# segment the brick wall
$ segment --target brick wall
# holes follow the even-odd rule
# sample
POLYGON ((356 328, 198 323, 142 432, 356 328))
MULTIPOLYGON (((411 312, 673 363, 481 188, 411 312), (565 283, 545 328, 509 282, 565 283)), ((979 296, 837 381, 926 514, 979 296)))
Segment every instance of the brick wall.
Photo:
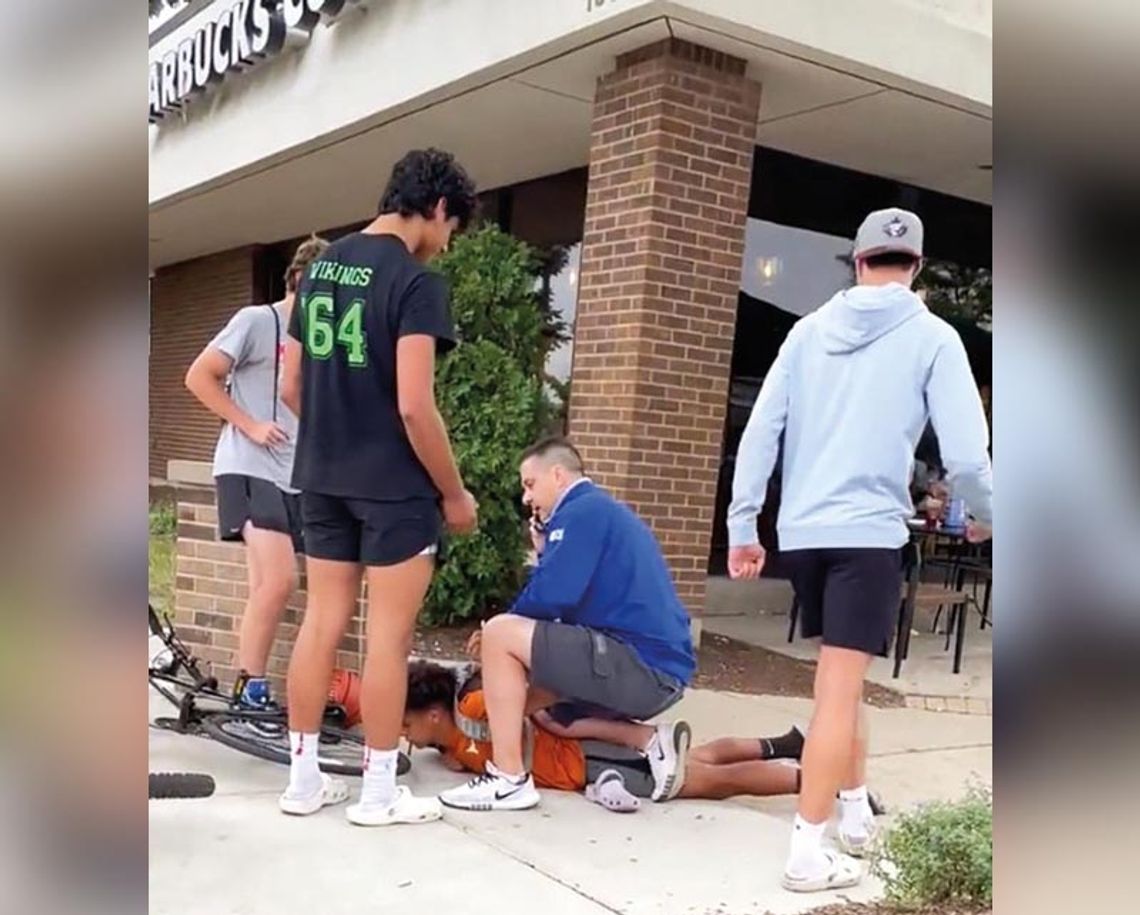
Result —
MULTIPOLYGON (((217 514, 213 486, 174 481, 178 518, 174 620, 179 635, 199 658, 209 662, 211 671, 228 688, 237 673, 236 653, 240 623, 248 593, 244 548, 241 544, 224 543, 217 540, 217 514)), ((292 596, 272 650, 268 672, 278 695, 283 697, 288 662, 306 604, 303 558, 298 558, 300 589, 292 596)), ((359 671, 362 664, 363 598, 337 655, 337 666, 359 671)), ((201 466, 196 476, 208 476, 208 466, 201 466)))
POLYGON ((570 434, 583 451, 591 474, 638 510, 658 535, 684 601, 694 616, 702 611, 744 240, 744 233, 760 88, 745 76, 745 61, 670 38, 618 58, 616 71, 599 80, 593 115, 587 201, 570 404, 570 434))
POLYGON ((219 421, 201 406, 184 387, 184 376, 192 360, 238 309, 254 302, 254 249, 246 247, 159 269, 151 281, 149 405, 149 473, 152 478, 165 478, 168 460, 211 460, 220 427, 219 421))

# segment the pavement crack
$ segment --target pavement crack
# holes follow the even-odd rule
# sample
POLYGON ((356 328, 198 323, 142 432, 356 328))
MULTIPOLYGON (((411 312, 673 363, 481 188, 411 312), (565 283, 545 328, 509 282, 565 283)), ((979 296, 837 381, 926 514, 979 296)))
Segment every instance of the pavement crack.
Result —
POLYGON ((485 846, 523 865, 555 883, 562 886, 575 894, 614 915, 622 915, 623 910, 615 907, 604 901, 586 892, 579 887, 553 874, 541 869, 535 864, 510 849, 499 844, 470 828, 457 823, 449 822, 445 818, 444 823, 479 842, 485 846))
POLYGON ((981 749, 992 749, 993 741, 958 745, 922 748, 905 749, 880 753, 869 753, 867 758, 878 759, 911 755, 917 755, 964 750, 981 749))

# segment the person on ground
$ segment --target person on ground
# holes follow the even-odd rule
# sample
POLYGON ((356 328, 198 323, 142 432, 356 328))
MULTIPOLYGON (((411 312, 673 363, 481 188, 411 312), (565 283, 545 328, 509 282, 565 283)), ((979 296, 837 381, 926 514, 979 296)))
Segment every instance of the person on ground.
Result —
MULTIPOLYGON (((689 729, 683 720, 656 727, 635 722, 604 719, 580 719, 563 728, 540 711, 530 739, 531 775, 536 785, 555 790, 582 791, 609 768, 621 773, 626 787, 634 797, 659 799, 686 798, 721 799, 740 795, 763 796, 797 793, 799 782, 798 760, 805 739, 797 727, 775 738, 724 737, 693 748, 680 757, 667 790, 660 771, 651 765, 653 742, 663 730, 689 729)), ((495 753, 487 729, 486 699, 478 671, 462 679, 457 668, 422 660, 410 664, 403 734, 414 748, 437 748, 446 767, 483 776, 495 753)))
MULTIPOLYGON (((237 658, 239 670, 233 689, 233 704, 242 709, 270 711, 276 708, 267 677, 267 665, 276 632, 297 580, 295 553, 303 551, 299 495, 291 485, 297 424, 293 411, 280 398, 280 378, 283 350, 301 276, 328 247, 326 240, 314 236, 299 245, 285 274, 285 297, 278 303, 242 307, 193 361, 184 380, 189 391, 224 423, 215 450, 213 473, 215 480, 220 541, 245 543, 248 581, 248 598, 238 634, 237 658)), ((280 726, 253 721, 255 728, 280 730, 280 726)))
POLYGON ((804 638, 823 637, 814 689, 815 705, 803 757, 803 782, 783 883, 791 891, 815 891, 853 885, 862 878, 857 862, 823 845, 823 832, 839 792, 839 843, 849 855, 863 856, 874 835, 865 782, 867 731, 862 705, 864 679, 871 657, 886 655, 899 611, 902 574, 901 548, 908 540, 907 521, 914 511, 908 489, 917 444, 928 418, 934 426, 950 488, 974 516, 966 533, 974 542, 989 538, 992 515, 992 473, 987 449, 988 429, 962 341, 952 326, 933 315, 911 290, 923 259, 923 224, 913 212, 891 208, 869 214, 860 227, 853 247, 857 283, 794 325, 764 381, 740 445, 728 518, 730 576, 735 579, 757 578, 766 560, 755 528, 780 441, 784 437, 782 500, 776 527, 801 609, 804 638))
MULTIPOLYGON (((521 458, 520 473, 524 504, 535 514, 530 533, 539 561, 510 611, 491 619, 473 638, 470 650, 479 652, 489 724, 494 751, 483 775, 440 795, 445 806, 478 810, 521 809, 536 806, 540 798, 523 756, 524 721, 539 709, 549 709, 551 719, 565 726, 584 716, 644 721, 658 715, 679 701, 696 667, 688 615, 677 594, 670 572, 653 533, 637 515, 585 476, 581 456, 567 439, 550 437, 529 448, 521 458)), ((665 772, 688 750, 688 729, 658 730, 649 748, 651 760, 665 772)))
POLYGON ((290 325, 285 357, 284 397, 299 414, 299 429, 293 485, 302 491, 309 603, 288 669, 288 707, 291 760, 289 783, 278 804, 284 813, 305 815, 348 798, 347 785, 319 772, 318 735, 338 646, 355 613, 363 575, 368 585, 367 635, 360 704, 366 741, 361 796, 347 811, 348 821, 364 826, 422 822, 441 816, 437 800, 417 797, 395 783, 406 680, 407 655, 417 616, 431 580, 444 528, 459 535, 476 529, 477 502, 464 485, 434 396, 435 359, 455 344, 446 280, 427 266, 469 222, 476 202, 474 184, 451 154, 431 149, 410 152, 396 163, 379 205, 379 215, 361 231, 337 240, 307 271, 290 325))

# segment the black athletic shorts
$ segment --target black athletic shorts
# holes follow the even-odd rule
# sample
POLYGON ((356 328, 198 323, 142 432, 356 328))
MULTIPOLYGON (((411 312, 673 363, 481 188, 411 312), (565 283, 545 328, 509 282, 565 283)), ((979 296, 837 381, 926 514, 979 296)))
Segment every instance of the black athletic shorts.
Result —
POLYGON ((901 549, 850 548, 797 550, 783 553, 800 608, 801 631, 804 638, 822 637, 823 645, 853 649, 872 655, 887 656, 902 601, 903 570, 901 549))
POLYGON ((654 670, 644 663, 634 649, 601 632, 580 626, 548 621, 537 621, 532 639, 530 680, 533 685, 547 690, 565 700, 547 709, 555 721, 565 726, 583 717, 643 720, 656 716, 677 702, 683 696, 684 686, 674 678, 654 670))
POLYGON ((243 542, 243 528, 248 520, 255 528, 280 532, 291 537, 296 552, 303 553, 303 544, 299 495, 285 492, 269 481, 243 475, 225 474, 215 478, 217 500, 219 539, 228 542, 243 542))
POLYGON ((443 527, 440 507, 435 499, 416 499, 401 501, 379 501, 341 497, 304 492, 301 501, 306 555, 313 558, 380 566, 394 565, 422 554, 437 556, 443 527))

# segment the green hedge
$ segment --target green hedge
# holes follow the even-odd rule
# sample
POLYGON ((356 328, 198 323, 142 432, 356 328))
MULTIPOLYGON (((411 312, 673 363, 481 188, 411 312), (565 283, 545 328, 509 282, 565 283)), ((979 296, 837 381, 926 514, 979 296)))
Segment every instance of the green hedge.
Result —
POLYGON ((509 603, 521 586, 526 543, 517 467, 519 453, 540 435, 556 411, 545 393, 543 368, 548 350, 565 330, 551 318, 540 290, 542 273, 551 260, 496 228, 487 226, 458 237, 437 264, 451 284, 453 314, 462 344, 441 361, 437 373, 437 396, 465 482, 479 502, 479 532, 472 537, 450 538, 446 546, 446 559, 433 583, 424 609, 424 621, 435 625, 485 617, 509 603))

